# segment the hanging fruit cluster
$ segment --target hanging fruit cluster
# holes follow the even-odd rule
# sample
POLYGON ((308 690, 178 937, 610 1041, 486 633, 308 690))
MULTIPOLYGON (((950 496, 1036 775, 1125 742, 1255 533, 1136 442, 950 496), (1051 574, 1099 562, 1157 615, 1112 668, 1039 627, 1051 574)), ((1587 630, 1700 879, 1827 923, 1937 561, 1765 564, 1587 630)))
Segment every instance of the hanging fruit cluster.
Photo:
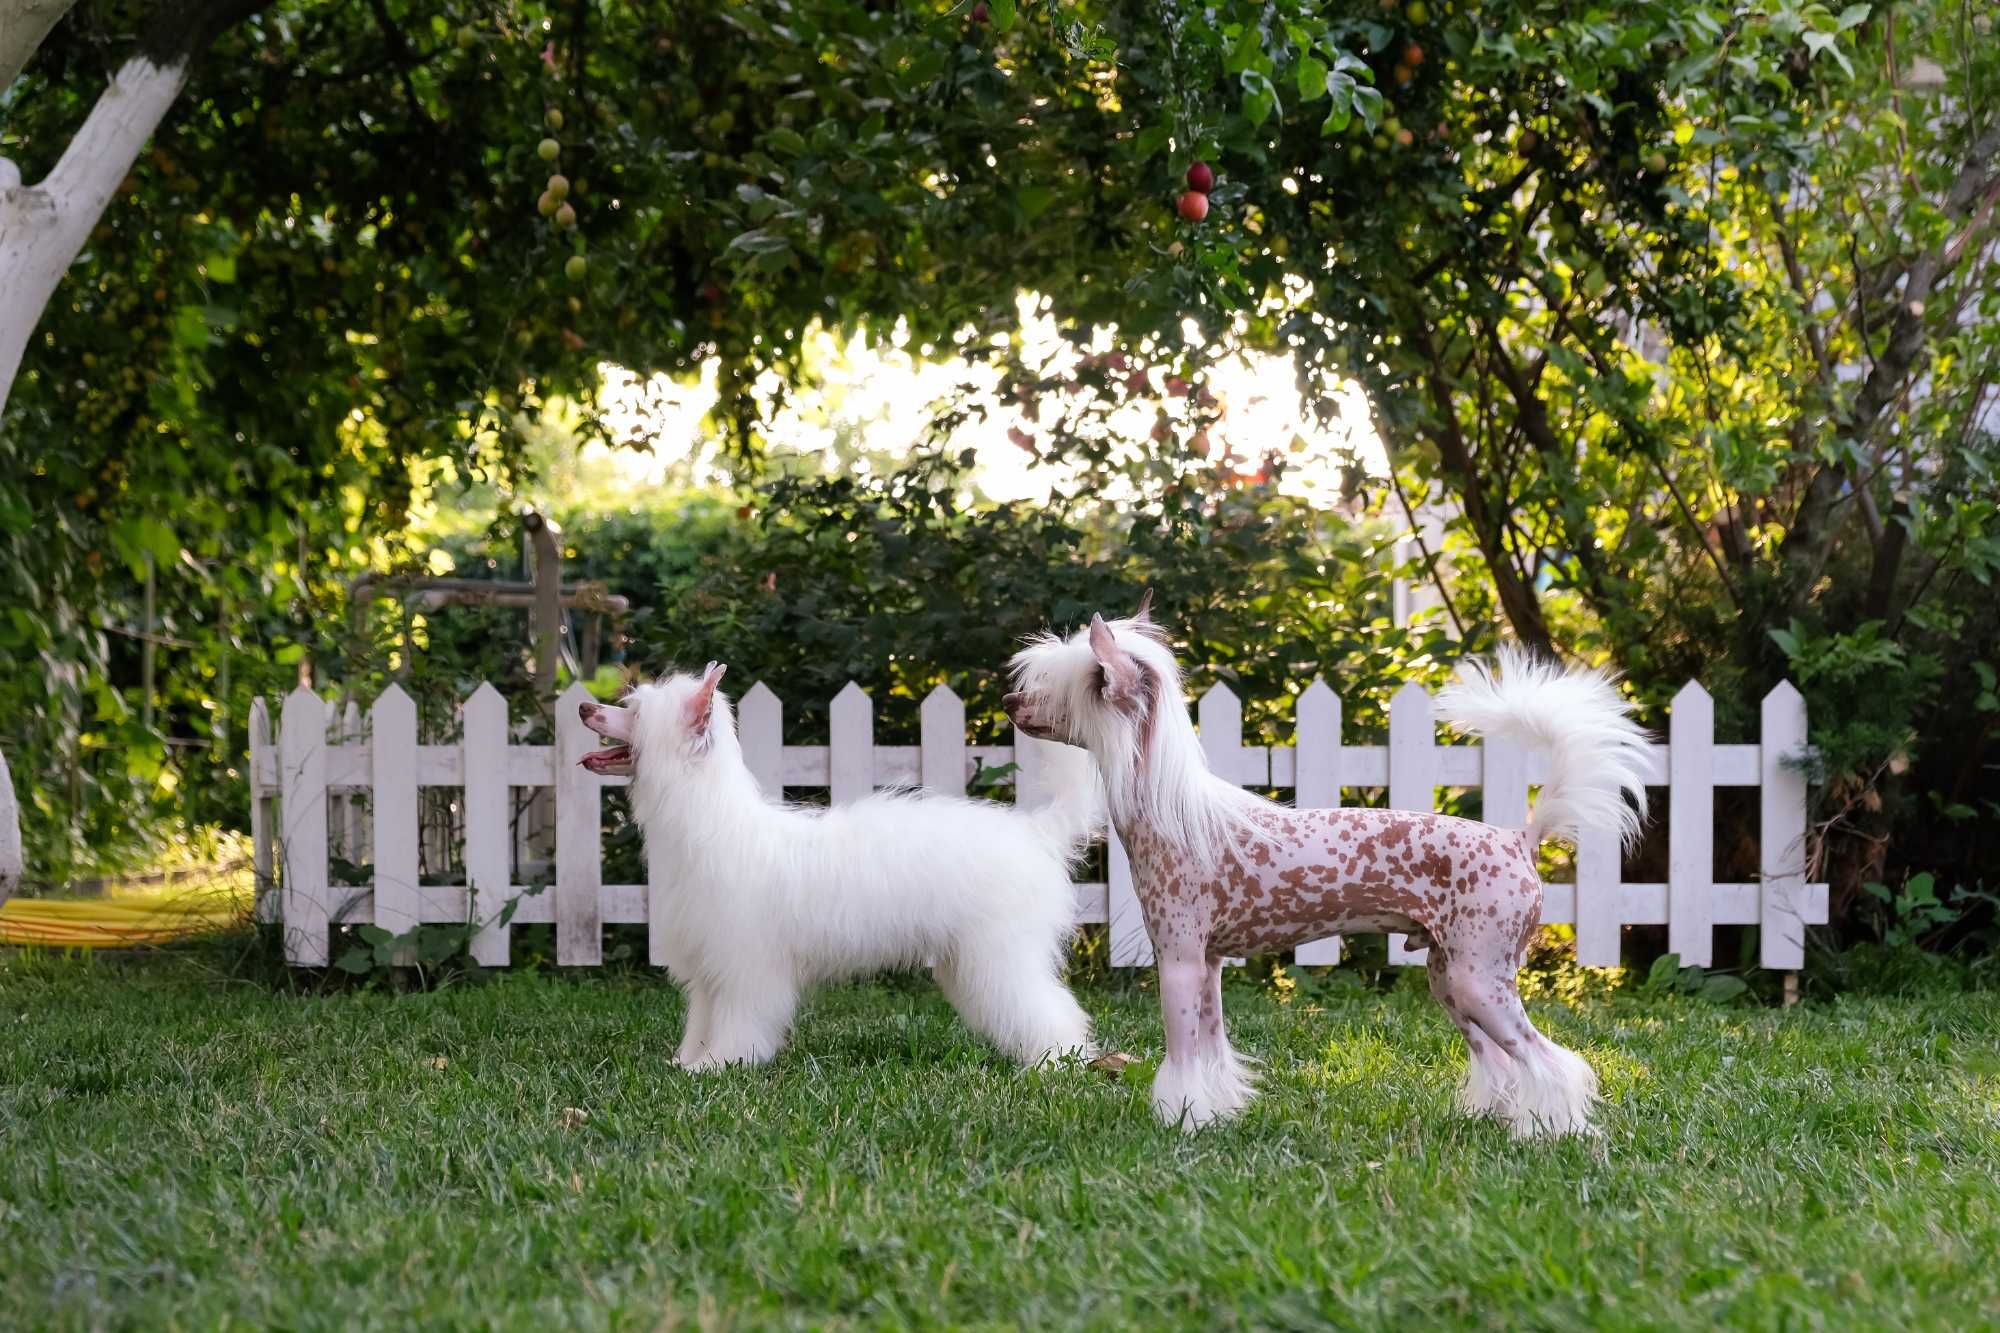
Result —
MULTIPOLYGON (((558 168, 549 177, 545 188, 537 202, 537 211, 542 217, 550 219, 559 230, 571 231, 577 226, 577 213, 569 198, 572 183, 558 168)), ((588 262, 580 249, 565 261, 563 272, 570 281, 582 281, 588 273, 588 262)), ((537 146, 537 156, 555 168, 562 150, 561 141, 552 136, 543 138, 537 146)), ((559 109, 552 107, 545 112, 544 123, 548 130, 559 133, 564 123, 564 115, 559 109)))
POLYGON ((1213 170, 1205 161, 1196 161, 1188 169, 1186 176, 1187 189, 1178 199, 1177 207, 1180 217, 1191 223, 1198 223, 1206 218, 1209 208, 1208 196, 1214 187, 1215 177, 1213 170))

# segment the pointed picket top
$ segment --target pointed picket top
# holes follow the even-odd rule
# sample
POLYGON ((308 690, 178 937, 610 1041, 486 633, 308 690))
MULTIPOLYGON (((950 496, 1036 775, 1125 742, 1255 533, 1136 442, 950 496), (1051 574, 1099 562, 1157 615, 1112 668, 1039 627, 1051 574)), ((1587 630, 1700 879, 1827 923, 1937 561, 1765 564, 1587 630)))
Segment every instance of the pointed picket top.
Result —
POLYGON ((874 753, 872 700, 857 683, 850 681, 831 701, 829 712, 830 797, 834 804, 845 804, 867 797, 874 789, 874 753))
POLYGON ((1242 732, 1242 707, 1239 699, 1226 683, 1217 681, 1198 701, 1197 712, 1202 744, 1213 762, 1217 755, 1240 747, 1242 732))
POLYGON ((960 699, 947 685, 939 684, 926 697, 920 707, 920 780, 926 788, 943 794, 963 795, 966 789, 965 707, 960 699))
POLYGON ((483 720, 497 716, 504 722, 507 711, 507 704, 504 697, 491 682, 482 681, 461 704, 462 713, 467 717, 477 717, 483 720))
MULTIPOLYGON (((369 711, 370 723, 378 727, 385 717, 392 719, 408 716, 414 726, 417 707, 410 695, 398 684, 392 682, 380 694, 369 711)), ((350 712, 355 708, 350 704, 350 712)))
POLYGON ((737 710, 739 744, 746 765, 765 795, 774 799, 781 798, 783 789, 783 708, 780 698, 764 683, 758 680, 741 697, 737 710))
POLYGON ((1340 708, 1340 700, 1321 676, 1316 676, 1300 693, 1295 701, 1295 715, 1302 712, 1322 710, 1329 707, 1337 713, 1340 708))
POLYGON ((281 738, 283 732, 291 727, 295 720, 311 726, 315 721, 322 729, 322 735, 328 719, 327 704, 312 690, 302 685, 296 687, 286 695, 280 716, 281 738))
POLYGON ((1696 680, 1690 680, 1675 695, 1671 704, 1672 709, 1677 711, 1685 704, 1697 706, 1705 702, 1713 704, 1707 691, 1696 680))
POLYGON ((1392 696, 1390 707, 1392 717, 1405 712, 1429 717, 1432 712, 1432 696, 1420 683, 1412 681, 1407 683, 1392 696))
POLYGON ((341 713, 343 726, 343 740, 348 741, 358 741, 363 736, 361 711, 357 701, 351 698, 346 701, 341 713))
POLYGON ((1804 695, 1787 679, 1779 681, 1763 698, 1762 709, 1767 713, 1775 708, 1795 708, 1804 710, 1804 695))

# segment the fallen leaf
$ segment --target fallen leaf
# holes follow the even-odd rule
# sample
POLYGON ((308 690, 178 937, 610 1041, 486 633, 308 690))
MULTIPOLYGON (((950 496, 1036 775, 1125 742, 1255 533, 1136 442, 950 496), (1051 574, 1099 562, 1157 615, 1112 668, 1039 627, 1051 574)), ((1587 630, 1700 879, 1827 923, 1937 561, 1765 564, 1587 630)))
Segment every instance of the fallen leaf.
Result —
POLYGON ((565 1107, 562 1111, 562 1119, 563 1127, 567 1130, 573 1130, 579 1127, 589 1119, 589 1114, 585 1109, 574 1107, 565 1107))
POLYGON ((1136 1057, 1124 1052, 1113 1051, 1101 1055, 1089 1062, 1089 1067, 1099 1071, 1113 1079, 1117 1079, 1127 1067, 1135 1063, 1136 1057))

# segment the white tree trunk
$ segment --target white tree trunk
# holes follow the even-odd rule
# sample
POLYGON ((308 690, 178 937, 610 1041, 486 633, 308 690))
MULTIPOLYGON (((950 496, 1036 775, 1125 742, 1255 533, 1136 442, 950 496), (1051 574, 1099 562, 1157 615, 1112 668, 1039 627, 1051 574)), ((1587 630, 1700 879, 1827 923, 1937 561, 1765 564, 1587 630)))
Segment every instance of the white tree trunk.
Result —
POLYGON ((76 0, 0 0, 0 16, 0 92, 6 91, 20 74, 54 25, 74 6, 76 0))
POLYGON ((49 299, 169 107, 185 85, 189 60, 184 56, 162 67, 141 54, 124 62, 53 170, 39 185, 25 185, 15 164, 0 158, 0 411, 4 409, 26 347, 49 299))

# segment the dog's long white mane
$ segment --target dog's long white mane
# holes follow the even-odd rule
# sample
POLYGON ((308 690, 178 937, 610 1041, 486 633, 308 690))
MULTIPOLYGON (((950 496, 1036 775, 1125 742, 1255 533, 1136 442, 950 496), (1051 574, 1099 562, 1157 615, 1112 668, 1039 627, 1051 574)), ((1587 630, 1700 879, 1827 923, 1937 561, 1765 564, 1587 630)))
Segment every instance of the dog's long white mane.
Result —
POLYGON ((1271 834, 1252 817, 1272 804, 1211 771, 1184 699, 1181 668, 1151 622, 1130 618, 1107 622, 1120 648, 1139 662, 1148 675, 1151 699, 1143 717, 1135 717, 1101 698, 1102 672, 1084 630, 1066 639, 1050 634, 1037 635, 1014 660, 1014 673, 1020 688, 1059 705, 1076 738, 1096 759, 1114 825, 1143 823, 1205 868, 1214 868, 1232 846, 1271 840, 1271 834))

